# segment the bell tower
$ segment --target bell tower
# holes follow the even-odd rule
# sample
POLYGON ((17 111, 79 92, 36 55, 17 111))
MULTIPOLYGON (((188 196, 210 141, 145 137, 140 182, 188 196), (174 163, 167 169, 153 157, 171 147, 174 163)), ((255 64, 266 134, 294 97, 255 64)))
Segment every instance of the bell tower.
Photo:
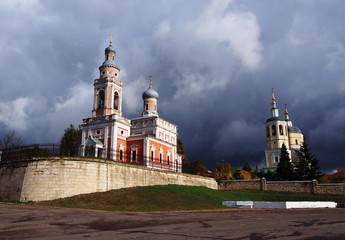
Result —
POLYGON ((291 157, 291 152, 289 149, 290 144, 289 143, 288 130, 288 126, 287 121, 279 116, 279 112, 277 106, 276 99, 274 95, 274 89, 272 89, 272 100, 271 117, 265 121, 266 133, 266 145, 265 149, 266 159, 266 166, 270 168, 275 168, 279 162, 281 148, 283 144, 286 146, 291 157))
POLYGON ((120 69, 115 63, 116 56, 116 52, 112 44, 112 34, 110 34, 110 39, 109 46, 105 50, 105 59, 103 63, 99 68, 100 73, 100 77, 94 81, 94 102, 93 107, 92 116, 95 117, 110 115, 114 114, 122 116, 122 101, 123 83, 119 79, 119 75, 120 69))

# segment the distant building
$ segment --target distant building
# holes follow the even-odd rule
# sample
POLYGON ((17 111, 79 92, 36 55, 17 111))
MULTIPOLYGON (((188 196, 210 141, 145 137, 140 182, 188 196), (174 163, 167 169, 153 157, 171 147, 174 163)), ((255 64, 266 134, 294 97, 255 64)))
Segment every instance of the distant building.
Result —
POLYGON ((94 81, 94 91, 92 117, 83 119, 82 132, 81 155, 84 156, 104 158, 116 161, 142 165, 151 168, 158 168, 172 171, 181 172, 182 161, 181 157, 177 154, 177 126, 159 117, 158 112, 158 101, 159 95, 153 87, 151 78, 148 89, 142 93, 143 105, 143 111, 141 116, 130 120, 122 116, 122 106, 123 84, 119 79, 120 68, 115 63, 116 52, 112 45, 112 40, 109 45, 105 50, 105 60, 99 68, 100 73, 100 77, 94 81))
POLYGON ((277 109, 276 102, 273 89, 272 90, 272 106, 271 110, 272 116, 265 121, 266 135, 266 145, 265 149, 266 161, 266 169, 270 169, 275 170, 279 161, 281 148, 284 143, 290 155, 290 158, 295 164, 298 160, 297 154, 303 142, 304 137, 300 129, 294 126, 293 126, 292 122, 289 117, 289 114, 287 108, 285 110, 285 118, 281 118, 279 115, 279 110, 277 109))

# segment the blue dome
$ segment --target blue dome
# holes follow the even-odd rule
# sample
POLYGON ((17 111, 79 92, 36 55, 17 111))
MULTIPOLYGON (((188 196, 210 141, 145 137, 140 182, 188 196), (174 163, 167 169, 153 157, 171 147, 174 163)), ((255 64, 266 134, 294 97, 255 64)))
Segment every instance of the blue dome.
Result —
POLYGON ((115 62, 116 61, 114 61, 107 60, 103 62, 102 66, 109 66, 116 67, 115 62))
POLYGON ((149 98, 153 98, 158 99, 159 97, 159 96, 158 92, 154 90, 154 89, 150 87, 150 88, 147 89, 142 95, 142 97, 144 100, 149 98))
POLYGON ((116 53, 115 49, 111 46, 113 45, 109 45, 105 50, 105 53, 111 52, 116 53))

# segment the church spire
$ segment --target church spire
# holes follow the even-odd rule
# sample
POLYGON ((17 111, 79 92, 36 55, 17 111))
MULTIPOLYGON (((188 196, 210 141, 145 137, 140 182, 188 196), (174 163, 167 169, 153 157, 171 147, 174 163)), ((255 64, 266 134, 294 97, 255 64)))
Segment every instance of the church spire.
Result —
POLYGON ((152 80, 152 76, 150 74, 149 78, 150 78, 149 88, 153 88, 152 80))
POLYGON ((112 40, 113 34, 109 34, 110 39, 109 44, 109 46, 112 46, 112 40))
POLYGON ((279 112, 276 106, 276 100, 274 94, 274 88, 272 88, 272 110, 271 108, 272 113, 272 117, 279 117, 279 112))
POLYGON ((289 120, 289 114, 288 116, 289 113, 287 108, 287 104, 285 104, 285 120, 289 120))
POLYGON ((285 121, 286 121, 288 126, 291 127, 292 126, 292 122, 289 118, 289 114, 288 109, 286 103, 285 106, 285 121))

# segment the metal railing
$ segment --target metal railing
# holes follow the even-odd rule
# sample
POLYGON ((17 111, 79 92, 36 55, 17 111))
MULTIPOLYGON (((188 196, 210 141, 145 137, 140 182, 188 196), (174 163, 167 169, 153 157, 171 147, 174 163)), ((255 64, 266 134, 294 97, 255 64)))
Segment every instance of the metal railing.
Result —
POLYGON ((90 158, 110 160, 117 162, 134 165, 145 166, 150 168, 170 171, 174 171, 178 172, 182 170, 182 164, 178 163, 170 158, 168 161, 167 156, 161 158, 157 157, 152 158, 152 156, 147 157, 142 155, 138 153, 134 158, 129 151, 114 150, 110 149, 106 150, 100 149, 96 150, 91 148, 85 149, 83 154, 80 146, 73 148, 70 147, 66 148, 62 148, 60 144, 33 144, 29 145, 26 145, 10 148, 3 149, 0 153, 0 164, 11 163, 21 161, 26 161, 35 160, 46 157, 73 157, 90 158), (115 156, 117 158, 114 160, 115 156))

